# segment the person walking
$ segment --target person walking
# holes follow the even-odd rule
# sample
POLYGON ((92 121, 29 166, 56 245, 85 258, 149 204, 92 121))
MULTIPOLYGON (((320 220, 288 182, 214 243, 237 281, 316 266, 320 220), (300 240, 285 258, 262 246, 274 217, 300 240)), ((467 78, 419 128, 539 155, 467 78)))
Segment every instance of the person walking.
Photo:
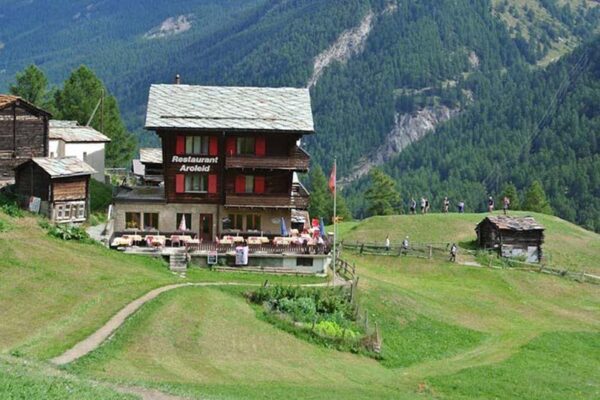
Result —
POLYGON ((454 243, 453 243, 450 249, 450 256, 449 261, 454 262, 456 262, 456 258, 457 252, 458 249, 456 244, 454 243))
POLYGON ((409 236, 406 236, 402 243, 402 254, 407 255, 409 247, 409 236))
POLYGON ((508 210, 510 206, 510 198, 509 198, 506 196, 504 196, 503 201, 503 209, 504 215, 507 215, 508 210))
POLYGON ((389 252, 391 247, 390 238, 389 240, 389 235, 387 235, 385 241, 385 247, 387 252, 389 252))
POLYGON ((421 199, 421 205, 420 203, 421 209, 421 214, 425 214, 426 206, 426 200, 423 196, 421 199))
POLYGON ((449 211, 450 201, 449 203, 448 197, 445 197, 443 203, 443 213, 448 213, 449 211))
POLYGON ((410 213, 413 215, 417 214, 416 213, 416 208, 417 204, 413 197, 412 199, 411 197, 410 204, 410 213))
POLYGON ((457 206, 458 210, 458 213, 464 213, 465 208, 465 204, 464 201, 460 201, 457 206))
POLYGON ((494 200, 492 196, 489 196, 488 201, 488 212, 492 213, 494 211, 494 207, 495 205, 494 200))
POLYGON ((428 214, 430 209, 430 203, 427 197, 425 200, 425 214, 428 214))

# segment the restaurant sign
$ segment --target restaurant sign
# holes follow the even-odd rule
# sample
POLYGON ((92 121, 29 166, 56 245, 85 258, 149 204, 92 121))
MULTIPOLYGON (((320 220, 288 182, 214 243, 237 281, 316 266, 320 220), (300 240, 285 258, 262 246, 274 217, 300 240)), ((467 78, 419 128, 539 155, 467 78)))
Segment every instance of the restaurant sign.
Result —
POLYGON ((180 156, 174 155, 171 162, 174 164, 184 164, 179 168, 179 172, 211 172, 211 165, 216 165, 219 161, 218 157, 187 156, 180 156))

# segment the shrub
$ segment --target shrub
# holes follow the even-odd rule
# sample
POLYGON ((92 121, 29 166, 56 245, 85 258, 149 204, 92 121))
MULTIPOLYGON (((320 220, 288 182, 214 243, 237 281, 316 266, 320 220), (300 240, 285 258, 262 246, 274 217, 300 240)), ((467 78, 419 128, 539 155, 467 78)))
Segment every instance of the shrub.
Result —
POLYGON ((314 329, 317 334, 328 337, 338 339, 357 339, 360 335, 356 332, 350 329, 343 328, 334 321, 329 321, 325 320, 320 322, 316 324, 314 329))
POLYGON ((283 298, 276 302, 275 308, 279 311, 290 315, 294 321, 312 322, 316 316, 316 306, 314 300, 309 297, 302 297, 297 299, 283 298))
POLYGON ((63 240, 72 241, 91 242, 90 238, 86 231, 82 228, 77 226, 71 225, 53 225, 45 221, 40 222, 41 227, 47 230, 49 235, 56 238, 63 240))
POLYGON ((4 213, 12 217, 16 218, 20 218, 24 216, 24 212, 23 211, 16 203, 8 202, 9 203, 2 204, 0 207, 4 213))

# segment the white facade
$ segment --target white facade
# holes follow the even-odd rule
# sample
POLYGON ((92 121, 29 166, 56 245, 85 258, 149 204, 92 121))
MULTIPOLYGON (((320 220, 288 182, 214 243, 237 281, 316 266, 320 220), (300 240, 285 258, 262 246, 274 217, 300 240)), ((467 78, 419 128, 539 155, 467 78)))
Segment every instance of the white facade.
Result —
POLYGON ((50 156, 55 158, 60 157, 75 157, 91 166, 97 172, 91 176, 98 181, 104 182, 105 170, 105 143, 99 142, 67 143, 61 140, 53 140, 49 140, 49 148, 50 156))

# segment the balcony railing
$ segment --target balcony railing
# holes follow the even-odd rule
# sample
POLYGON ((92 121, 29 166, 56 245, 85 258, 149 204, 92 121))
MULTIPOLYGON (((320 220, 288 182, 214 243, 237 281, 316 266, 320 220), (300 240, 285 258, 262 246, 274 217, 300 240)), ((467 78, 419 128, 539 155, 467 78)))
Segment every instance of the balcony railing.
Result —
POLYGON ((270 209, 274 208, 287 209, 308 209, 309 195, 305 188, 300 184, 295 183, 292 187, 291 195, 284 195, 280 194, 276 195, 268 194, 227 194, 226 197, 225 206, 231 208, 261 208, 270 209))
POLYGON ((300 171, 307 171, 309 167, 310 157, 302 148, 296 146, 292 151, 291 156, 268 156, 260 157, 252 155, 248 156, 226 156, 226 168, 262 169, 272 169, 300 171))

